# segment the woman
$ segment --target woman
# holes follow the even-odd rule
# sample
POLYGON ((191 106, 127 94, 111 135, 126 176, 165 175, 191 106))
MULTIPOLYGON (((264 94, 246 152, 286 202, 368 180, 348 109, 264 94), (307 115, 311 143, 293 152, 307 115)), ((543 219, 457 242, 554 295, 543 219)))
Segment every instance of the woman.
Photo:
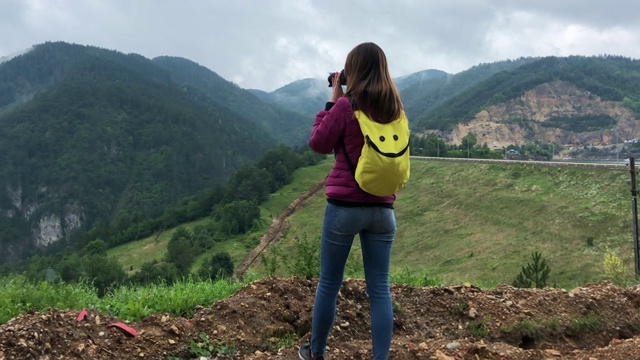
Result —
POLYGON ((396 223, 393 207, 395 195, 380 197, 369 194, 360 189, 354 178, 351 166, 356 167, 364 142, 363 136, 353 110, 360 110, 378 123, 388 123, 398 118, 403 110, 400 98, 389 73, 385 54, 380 47, 373 43, 364 43, 357 46, 348 54, 344 69, 347 85, 346 95, 341 88, 339 72, 333 79, 333 91, 324 111, 320 111, 316 116, 309 145, 314 151, 324 154, 335 153, 336 161, 326 180, 325 189, 328 203, 326 208, 322 236, 320 274, 313 314, 311 342, 299 349, 300 360, 323 359, 328 337, 335 317, 337 296, 342 284, 345 266, 355 235, 359 233, 367 288, 371 309, 371 318, 373 353, 374 359, 387 359, 393 331, 393 313, 389 282, 389 269, 391 248, 396 230, 396 223))

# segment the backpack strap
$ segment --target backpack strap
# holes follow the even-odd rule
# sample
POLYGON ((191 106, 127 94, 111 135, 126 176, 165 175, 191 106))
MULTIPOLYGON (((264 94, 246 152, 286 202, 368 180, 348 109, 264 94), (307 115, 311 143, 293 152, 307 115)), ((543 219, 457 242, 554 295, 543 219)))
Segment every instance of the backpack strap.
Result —
POLYGON ((355 179, 355 177, 356 169, 348 154, 346 149, 346 145, 344 141, 344 138, 341 138, 340 142, 342 146, 341 145, 345 159, 355 179))
MULTIPOLYGON (((343 136, 340 140, 340 141, 345 159, 349 167, 354 178, 355 180, 356 169, 353 163, 350 158, 346 149, 346 143, 344 142, 344 138, 343 136)), ((357 104, 354 102, 352 98, 348 98, 351 105, 352 110, 354 113, 352 120, 354 119, 357 121, 355 118, 355 112, 357 108, 357 104)))

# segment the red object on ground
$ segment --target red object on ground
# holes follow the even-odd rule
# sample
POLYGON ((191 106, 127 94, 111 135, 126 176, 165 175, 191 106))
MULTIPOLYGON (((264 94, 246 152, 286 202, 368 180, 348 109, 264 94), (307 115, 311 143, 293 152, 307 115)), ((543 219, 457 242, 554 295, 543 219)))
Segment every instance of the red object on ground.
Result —
POLYGON ((79 322, 85 320, 88 314, 86 310, 82 310, 79 314, 76 320, 79 322))
POLYGON ((123 323, 119 322, 115 323, 113 323, 106 326, 108 328, 112 327, 116 327, 124 331, 126 334, 134 337, 138 335, 137 331, 123 323))

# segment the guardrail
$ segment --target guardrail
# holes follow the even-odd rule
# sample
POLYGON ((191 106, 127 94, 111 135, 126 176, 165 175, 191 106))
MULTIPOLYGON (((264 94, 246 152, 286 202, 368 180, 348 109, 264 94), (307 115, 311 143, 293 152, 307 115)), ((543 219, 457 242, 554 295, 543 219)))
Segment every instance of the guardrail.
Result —
POLYGON ((411 156, 411 159, 433 161, 445 161, 466 162, 511 165, 530 165, 535 166, 558 167, 581 168, 595 168, 624 171, 629 171, 629 167, 627 165, 618 163, 600 163, 574 162, 564 161, 560 162, 556 161, 515 160, 495 159, 462 158, 435 157, 417 156, 411 156))

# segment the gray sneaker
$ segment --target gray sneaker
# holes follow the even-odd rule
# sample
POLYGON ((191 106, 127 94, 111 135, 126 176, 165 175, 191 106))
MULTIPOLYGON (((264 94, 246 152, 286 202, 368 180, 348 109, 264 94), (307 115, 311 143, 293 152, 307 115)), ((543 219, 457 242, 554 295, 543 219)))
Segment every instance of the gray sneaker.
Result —
POLYGON ((311 353, 310 346, 309 344, 304 344, 306 345, 301 346, 298 353, 300 360, 324 360, 324 356, 318 357, 316 356, 311 353))

